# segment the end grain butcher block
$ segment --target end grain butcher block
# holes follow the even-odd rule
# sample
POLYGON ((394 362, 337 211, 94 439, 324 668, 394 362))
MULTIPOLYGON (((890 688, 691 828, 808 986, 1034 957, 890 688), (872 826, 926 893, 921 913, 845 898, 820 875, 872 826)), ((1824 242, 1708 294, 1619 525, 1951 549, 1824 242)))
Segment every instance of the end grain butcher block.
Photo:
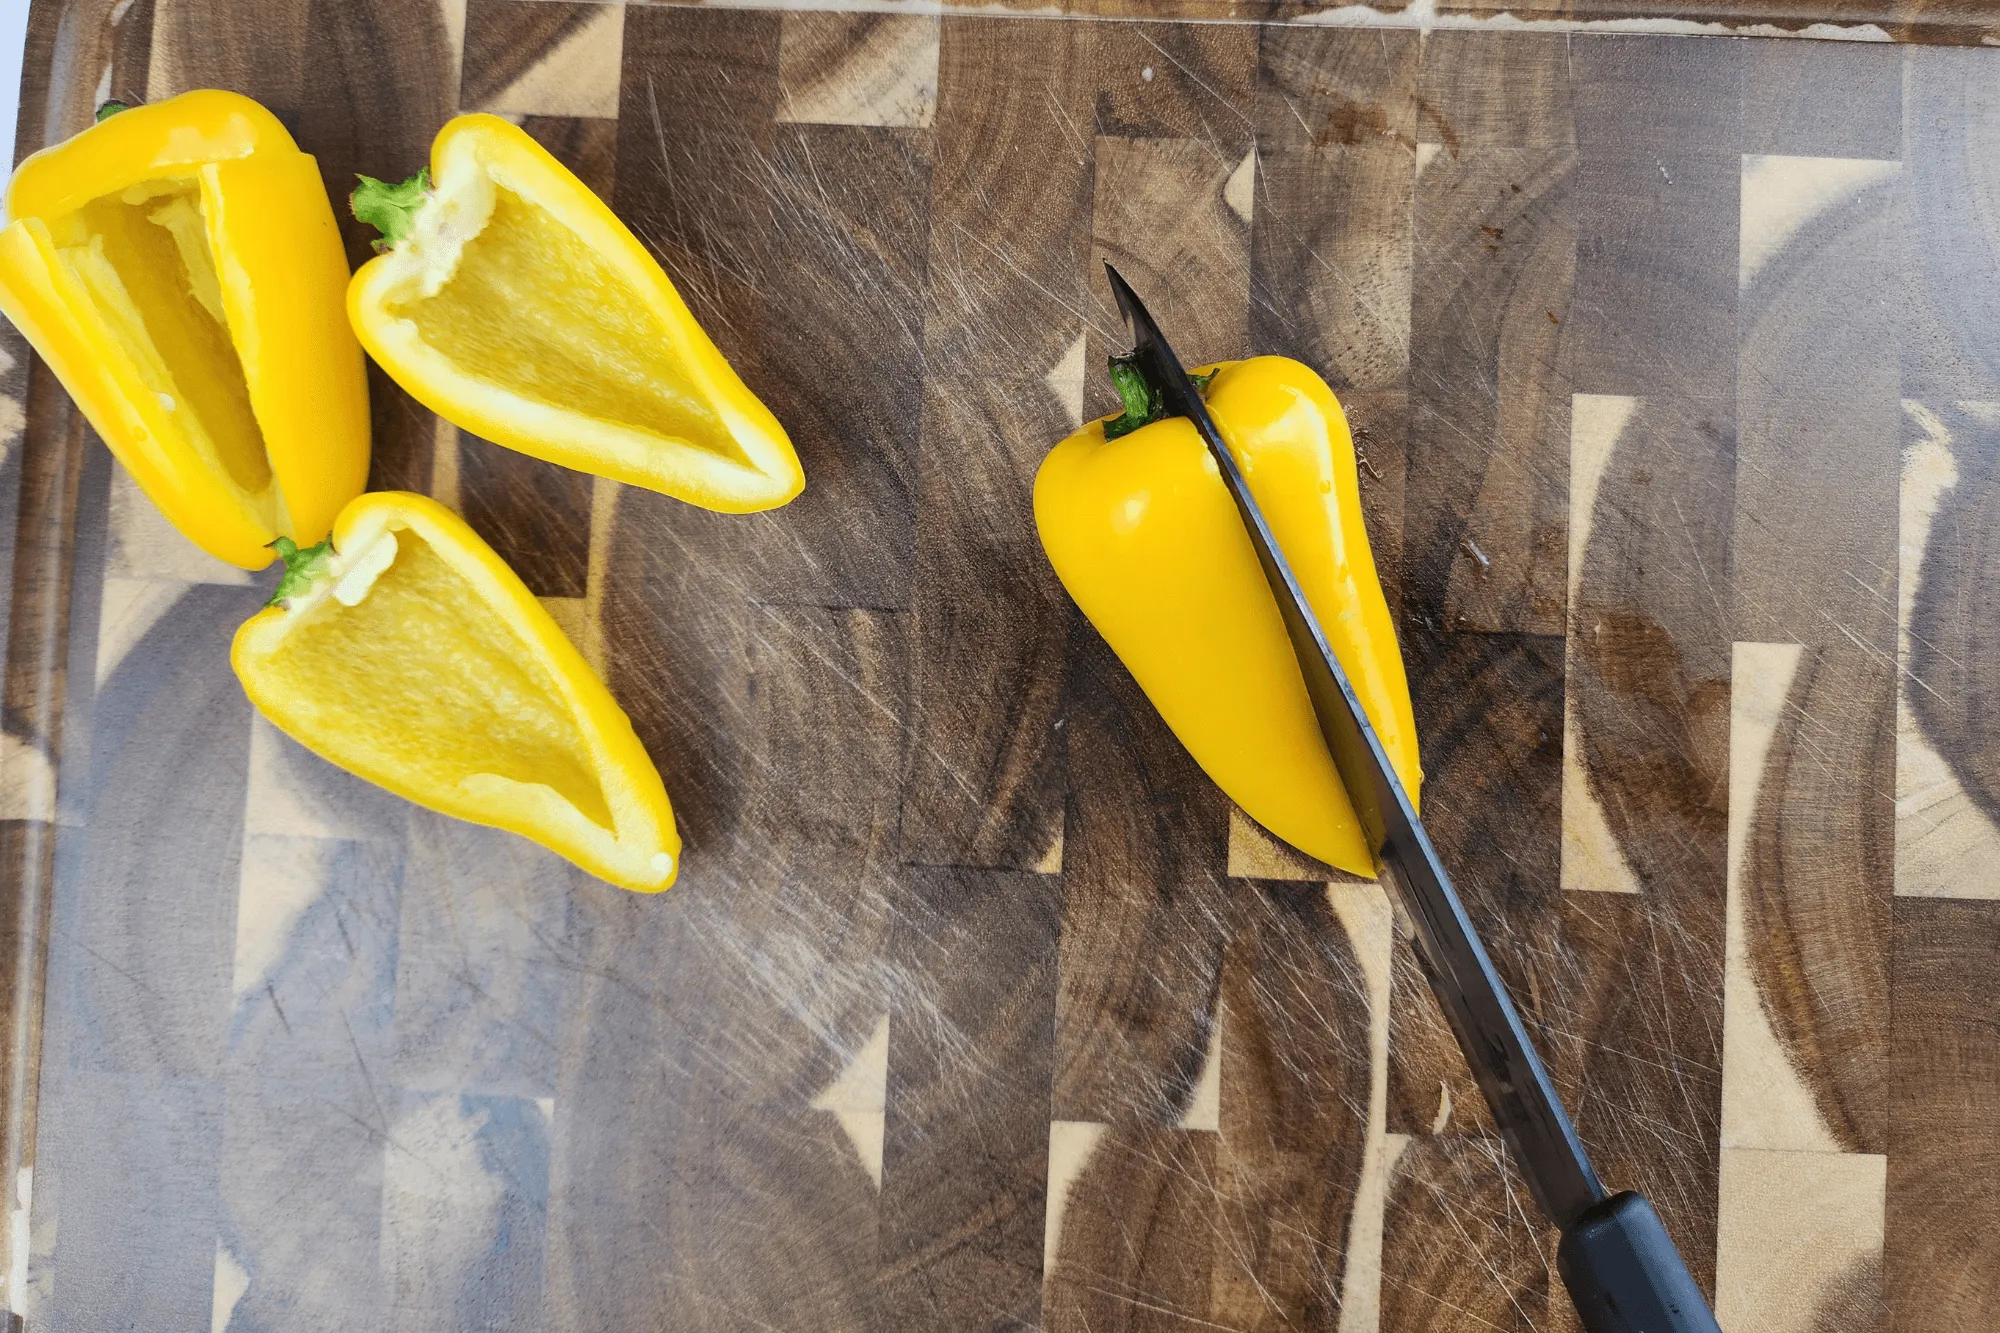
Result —
POLYGON ((612 890, 524 841, 421 812, 324 766, 255 718, 224 660, 267 583, 203 558, 155 515, 9 330, 0 578, 8 596, 0 807, 9 954, 5 1299, 31 1332, 66 1330, 1560 1330, 1572 1327, 1550 1249, 1380 891, 1288 853, 1226 804, 1060 592, 1033 535, 1028 485, 1046 449, 1112 400, 1102 363, 1123 341, 1100 261, 1130 275, 1191 359, 1288 353, 1335 384, 1357 427, 1368 516, 1411 673, 1432 829, 1607 1181, 1648 1193, 1732 1330, 1980 1333, 2000 1325, 2000 658, 1995 652, 2000 406, 2000 51, 1465 25, 1328 28, 1289 4, 1261 23, 816 13, 475 0, 37 0, 20 148, 72 134, 99 100, 232 87, 273 107, 343 195, 356 172, 400 178, 458 109, 509 115, 614 204, 797 442, 809 489, 785 510, 731 518, 545 465, 445 426, 374 375, 375 485, 427 491, 463 511, 598 662, 667 778, 687 844, 680 885, 657 899, 612 890))

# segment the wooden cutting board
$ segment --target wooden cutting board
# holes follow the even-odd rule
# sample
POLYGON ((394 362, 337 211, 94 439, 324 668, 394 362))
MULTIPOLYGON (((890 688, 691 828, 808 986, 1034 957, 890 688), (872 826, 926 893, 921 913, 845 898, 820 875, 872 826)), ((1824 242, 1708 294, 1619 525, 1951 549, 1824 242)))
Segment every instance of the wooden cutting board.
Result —
POLYGON ((317 762, 251 715, 225 651, 269 584, 205 560, 158 519, 9 330, 0 572, 7 603, 0 849, 7 890, 9 1286, 29 1329, 1546 1330, 1574 1327, 1550 1254, 1382 893, 1277 847, 1205 781, 1053 580, 1032 533, 1028 485, 1044 451, 1111 398, 1100 367, 1121 341, 1098 261, 1115 259, 1193 360, 1282 351, 1322 370, 1355 420, 1371 534, 1396 607, 1424 745, 1426 815, 1608 1181, 1649 1193, 1733 1330, 1991 1330, 2000 1316, 2000 784, 1994 535, 2000 507, 2000 52, 1552 31, 752 11, 475 0, 38 0, 22 116, 24 147, 73 133, 97 101, 229 86, 272 105, 343 194, 356 173, 407 175, 456 110, 510 115, 614 203, 799 445, 809 490, 776 514, 724 517, 526 459, 443 425, 375 375, 376 482, 457 504, 600 663, 669 781, 688 847, 681 885, 661 899, 616 892, 520 840, 422 813, 317 762))

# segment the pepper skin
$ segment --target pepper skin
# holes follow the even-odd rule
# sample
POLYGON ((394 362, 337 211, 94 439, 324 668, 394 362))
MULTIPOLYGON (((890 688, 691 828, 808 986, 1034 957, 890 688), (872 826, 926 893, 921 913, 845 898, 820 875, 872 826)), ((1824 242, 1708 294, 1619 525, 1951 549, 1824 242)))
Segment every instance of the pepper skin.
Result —
POLYGON ((596 674, 521 580, 457 514, 429 498, 400 491, 362 495, 342 511, 326 546, 284 552, 288 568, 273 605, 247 621, 235 636, 230 660, 253 704, 277 727, 329 761, 429 809, 527 836, 613 884, 643 893, 666 889, 678 875, 680 842, 663 782, 628 719, 596 674))
POLYGON ((9 185, 0 244, 0 309, 24 334, 139 486, 181 532, 215 557, 249 570, 269 565, 275 537, 314 544, 367 481, 370 426, 363 356, 343 313, 348 266, 315 159, 300 152, 278 119, 249 98, 221 91, 198 91, 116 114, 24 162, 9 185))
MULTIPOLYGON (((1274 597, 1211 455, 1188 419, 1166 417, 1107 442, 1104 420, 1089 423, 1050 452, 1038 473, 1033 500, 1041 541, 1060 579, 1199 764, 1243 810, 1282 840, 1338 868, 1367 877, 1377 869, 1317 723, 1274 597)), ((1204 399, 1414 801, 1422 779, 1404 666, 1363 525, 1355 455, 1344 413, 1329 387, 1307 367, 1284 357, 1261 357, 1213 366, 1204 399)))
POLYGON ((349 293, 350 320, 367 350, 405 390, 439 415, 493 442, 558 464, 662 492, 715 511, 746 512, 779 507, 801 492, 805 479, 787 434, 708 338, 652 255, 597 196, 521 129, 495 116, 471 113, 450 121, 434 140, 430 173, 393 186, 366 178, 352 199, 356 214, 384 231, 383 253, 356 272, 349 293))

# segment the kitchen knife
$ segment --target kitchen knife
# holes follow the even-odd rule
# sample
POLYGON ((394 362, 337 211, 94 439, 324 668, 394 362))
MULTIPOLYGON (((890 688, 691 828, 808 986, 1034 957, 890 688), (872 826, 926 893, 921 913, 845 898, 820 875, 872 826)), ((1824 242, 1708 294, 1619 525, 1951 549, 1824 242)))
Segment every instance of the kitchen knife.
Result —
POLYGON ((1515 1161, 1543 1213, 1559 1229, 1558 1268, 1588 1333, 1720 1333, 1714 1317, 1654 1210, 1637 1192, 1608 1193, 1599 1181, 1518 1015, 1371 724, 1203 400, 1142 302, 1116 269, 1106 264, 1112 289, 1133 333, 1135 366, 1160 397, 1167 414, 1189 418, 1203 438, 1245 525, 1294 647, 1316 718, 1380 866, 1415 924, 1418 956, 1515 1161))

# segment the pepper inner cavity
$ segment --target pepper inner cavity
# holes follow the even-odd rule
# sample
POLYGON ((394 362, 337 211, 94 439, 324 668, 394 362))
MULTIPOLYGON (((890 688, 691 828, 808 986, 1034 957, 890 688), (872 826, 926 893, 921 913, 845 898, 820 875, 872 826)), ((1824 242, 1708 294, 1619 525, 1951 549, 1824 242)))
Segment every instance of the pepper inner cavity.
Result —
POLYGON ((368 572, 351 605, 335 593, 304 610, 266 669, 287 697, 312 700, 319 734, 353 737, 377 762, 355 755, 364 768, 382 768, 381 755, 422 772, 426 786, 452 789, 477 774, 492 774, 522 784, 546 784, 594 822, 609 830, 614 822, 585 740, 556 680, 472 585, 414 529, 404 528, 389 541, 356 548, 347 572, 368 572))
POLYGON ((138 368, 141 377, 196 450, 221 469, 269 522, 275 518, 276 498, 266 446, 251 405, 246 377, 226 320, 214 256, 210 250, 198 182, 187 178, 146 182, 92 201, 51 227, 61 259, 88 294, 107 327, 138 368))
POLYGON ((393 312, 416 323, 423 340, 469 376, 617 425, 678 440, 746 467, 750 462, 691 383, 655 313, 612 266, 552 213, 508 188, 495 185, 493 209, 479 233, 464 242, 451 278, 433 295, 396 304, 393 312))

